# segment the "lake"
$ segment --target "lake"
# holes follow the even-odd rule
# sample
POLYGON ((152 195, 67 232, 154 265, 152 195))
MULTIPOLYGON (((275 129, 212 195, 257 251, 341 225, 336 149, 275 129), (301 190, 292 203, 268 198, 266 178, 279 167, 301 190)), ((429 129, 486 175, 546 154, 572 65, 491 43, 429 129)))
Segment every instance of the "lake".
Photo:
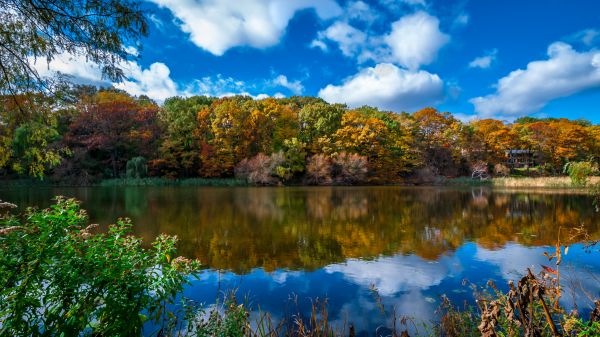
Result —
MULTIPOLYGON (((90 187, 86 188, 36 188, 0 189, 0 199, 15 203, 22 208, 29 205, 48 206, 54 194, 80 199, 93 222, 106 226, 120 216, 133 219, 135 233, 149 242, 161 232, 179 236, 179 254, 199 259, 207 269, 184 291, 187 297, 210 304, 229 289, 236 289, 239 298, 245 298, 253 308, 273 312, 274 319, 291 310, 308 312, 311 299, 328 299, 330 320, 339 323, 348 320, 359 331, 372 331, 386 323, 387 315, 381 314, 381 304, 388 313, 393 307, 398 315, 409 315, 419 321, 433 320, 443 294, 457 304, 474 299, 464 280, 483 286, 490 278, 502 287, 511 279, 517 279, 529 266, 539 271, 542 265, 553 266, 542 253, 552 251, 557 239, 567 241, 576 227, 584 227, 592 238, 600 238, 600 216, 596 214, 590 196, 556 191, 506 191, 487 188, 334 187, 236 188, 186 187, 90 187), (289 309, 293 299, 297 299, 294 309, 289 309)), ((561 272, 568 285, 562 303, 571 308, 576 304, 580 313, 588 312, 592 302, 580 289, 585 288, 590 295, 598 296, 600 289, 600 261, 597 249, 586 250, 580 243, 571 247, 561 266, 561 272)))

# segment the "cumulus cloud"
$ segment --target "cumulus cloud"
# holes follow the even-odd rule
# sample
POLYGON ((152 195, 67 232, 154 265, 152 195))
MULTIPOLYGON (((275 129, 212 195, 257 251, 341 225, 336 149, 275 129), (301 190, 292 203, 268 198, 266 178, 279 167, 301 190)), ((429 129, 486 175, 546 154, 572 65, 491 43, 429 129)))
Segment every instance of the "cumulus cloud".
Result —
POLYGON ((392 56, 394 61, 403 66, 410 69, 418 69, 421 65, 425 65, 431 63, 435 59, 440 48, 450 41, 450 37, 439 30, 439 20, 425 12, 421 11, 405 16, 393 23, 391 33, 385 37, 385 41, 391 49, 392 56))
POLYGON ((600 52, 593 50, 585 52, 579 52, 573 49, 571 45, 561 42, 556 42, 549 46, 547 51, 548 59, 530 62, 525 69, 520 69, 513 71, 505 77, 501 78, 495 86, 496 92, 486 96, 473 98, 469 101, 475 106, 475 111, 484 116, 498 115, 515 117, 538 111, 551 101, 558 98, 568 96, 591 88, 600 87, 600 52))
MULTIPOLYGON (((71 82, 78 84, 84 84, 102 86, 112 86, 126 91, 133 95, 145 95, 157 101, 162 101, 168 97, 178 95, 177 86, 170 76, 170 69, 163 63, 157 62, 150 65, 147 69, 143 69, 140 65, 133 61, 124 61, 119 65, 123 70, 125 77, 124 82, 113 83, 103 78, 101 68, 96 64, 87 60, 85 56, 62 53, 49 62, 38 60, 30 60, 33 66, 41 77, 52 77, 59 74, 68 76, 71 82)), ((137 54, 137 50, 133 47, 127 47, 127 52, 131 54, 137 54)))
POLYGON ((311 43, 311 47, 317 47, 325 51, 327 50, 326 40, 335 43, 339 48, 343 55, 354 58, 360 63, 370 60, 380 63, 394 63, 412 70, 418 69, 423 65, 430 64, 437 56, 438 52, 451 38, 439 30, 439 19, 423 11, 418 12, 404 16, 392 24, 389 33, 383 35, 373 34, 373 32, 361 30, 352 25, 348 16, 344 16, 323 31, 319 32, 317 38, 311 43))
POLYGON ((296 95, 300 95, 304 91, 304 87, 301 82, 300 80, 291 81, 284 75, 279 75, 272 80, 272 84, 276 86, 280 86, 286 88, 296 95))
POLYGON ((66 53, 61 53, 48 62, 44 59, 36 59, 30 58, 29 61, 40 76, 45 77, 52 77, 59 73, 63 75, 69 76, 72 82, 79 84, 110 85, 109 81, 103 79, 102 71, 99 66, 86 60, 85 56, 81 55, 73 55, 66 53))
POLYGON ((386 110, 405 111, 435 103, 443 96, 443 83, 439 76, 422 70, 414 71, 403 69, 388 63, 384 63, 363 69, 359 73, 344 80, 341 85, 329 85, 319 91, 318 96, 331 103, 346 103, 353 107, 368 105, 376 106, 386 110))
POLYGON ((348 4, 344 10, 344 15, 350 20, 355 20, 369 24, 370 24, 377 20, 379 16, 368 4, 362 1, 353 1, 348 4))
POLYGON ((305 90, 300 80, 290 80, 284 75, 278 75, 271 79, 258 79, 250 83, 223 76, 219 74, 212 77, 208 76, 179 85, 172 79, 170 69, 166 64, 159 62, 152 63, 148 68, 144 68, 134 61, 124 61, 120 65, 124 72, 125 77, 124 81, 116 83, 103 79, 101 70, 99 66, 87 60, 83 56, 62 53, 48 63, 44 61, 31 59, 31 63, 41 77, 53 77, 59 73, 68 76, 73 83, 103 86, 113 86, 136 96, 145 95, 160 103, 169 97, 178 95, 182 96, 203 95, 221 97, 237 95, 245 95, 260 99, 268 97, 286 97, 280 91, 270 96, 262 91, 269 89, 284 88, 295 94, 300 94, 305 90))
POLYGON ((144 95, 161 102, 167 98, 178 94, 177 86, 170 76, 170 69, 163 63, 158 62, 151 64, 148 69, 143 69, 136 63, 132 62, 128 62, 124 68, 127 78, 122 82, 113 84, 116 88, 124 90, 133 95, 144 95))
POLYGON ((497 49, 493 49, 492 51, 488 52, 483 56, 479 57, 476 58, 469 63, 469 67, 472 68, 477 68, 486 69, 490 67, 492 63, 496 60, 497 54, 497 49))
POLYGON ((318 33, 318 38, 313 41, 312 45, 319 47, 322 49, 326 49, 326 45, 323 41, 326 39, 337 43, 341 52, 346 56, 351 57, 358 54, 364 46, 367 40, 367 35, 363 32, 342 21, 338 21, 329 27, 324 31, 318 33))
POLYGON ((174 16, 179 20, 180 29, 190 35, 190 39, 193 43, 215 55, 223 55, 228 49, 238 46, 249 46, 257 48, 263 48, 272 46, 278 43, 288 24, 298 10, 313 8, 321 19, 328 19, 341 14, 341 7, 333 0, 247 0, 243 1, 233 0, 150 0, 160 6, 169 9, 174 16))

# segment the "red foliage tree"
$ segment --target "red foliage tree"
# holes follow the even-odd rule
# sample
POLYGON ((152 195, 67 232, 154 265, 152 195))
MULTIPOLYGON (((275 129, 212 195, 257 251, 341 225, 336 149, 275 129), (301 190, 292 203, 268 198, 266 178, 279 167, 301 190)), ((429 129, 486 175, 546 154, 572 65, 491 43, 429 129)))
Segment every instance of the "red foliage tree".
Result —
POLYGON ((101 92, 96 99, 80 108, 80 113, 73 121, 65 138, 72 147, 82 147, 88 155, 108 166, 112 177, 118 177, 128 159, 137 156, 152 157, 156 150, 156 142, 160 132, 157 122, 158 106, 138 101, 124 94, 116 93, 107 93, 101 92))

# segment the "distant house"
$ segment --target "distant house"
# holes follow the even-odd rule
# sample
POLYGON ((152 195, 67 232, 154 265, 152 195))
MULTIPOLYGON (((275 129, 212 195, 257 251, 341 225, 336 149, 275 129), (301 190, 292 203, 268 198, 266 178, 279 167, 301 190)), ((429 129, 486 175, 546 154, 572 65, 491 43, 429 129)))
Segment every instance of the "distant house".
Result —
POLYGON ((507 151, 506 150, 506 155, 507 159, 506 163, 508 167, 515 168, 519 168, 532 167, 536 165, 537 161, 537 151, 518 149, 512 149, 507 151))

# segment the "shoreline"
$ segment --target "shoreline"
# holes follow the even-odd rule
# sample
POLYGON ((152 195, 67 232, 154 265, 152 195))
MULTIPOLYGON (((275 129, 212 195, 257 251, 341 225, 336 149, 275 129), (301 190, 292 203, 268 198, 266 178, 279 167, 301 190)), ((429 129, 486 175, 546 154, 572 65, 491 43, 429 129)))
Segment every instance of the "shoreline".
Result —
MULTIPOLYGON (((468 177, 444 178, 436 182, 418 183, 410 182, 386 184, 340 185, 319 185, 297 184, 274 185, 266 187, 302 187, 337 186, 389 186, 412 187, 487 187, 511 190, 534 189, 558 191, 562 190, 577 191, 586 191, 595 185, 600 184, 600 177, 591 177, 586 186, 574 186, 569 177, 564 176, 560 177, 517 177, 493 178, 486 180, 476 180, 468 177)), ((106 179, 92 184, 73 184, 31 179, 10 179, 0 180, 0 188, 37 187, 107 187, 182 186, 215 187, 264 187, 260 185, 255 185, 241 179, 231 178, 192 178, 178 179, 156 178, 142 178, 136 179, 119 178, 115 179, 106 179)))

